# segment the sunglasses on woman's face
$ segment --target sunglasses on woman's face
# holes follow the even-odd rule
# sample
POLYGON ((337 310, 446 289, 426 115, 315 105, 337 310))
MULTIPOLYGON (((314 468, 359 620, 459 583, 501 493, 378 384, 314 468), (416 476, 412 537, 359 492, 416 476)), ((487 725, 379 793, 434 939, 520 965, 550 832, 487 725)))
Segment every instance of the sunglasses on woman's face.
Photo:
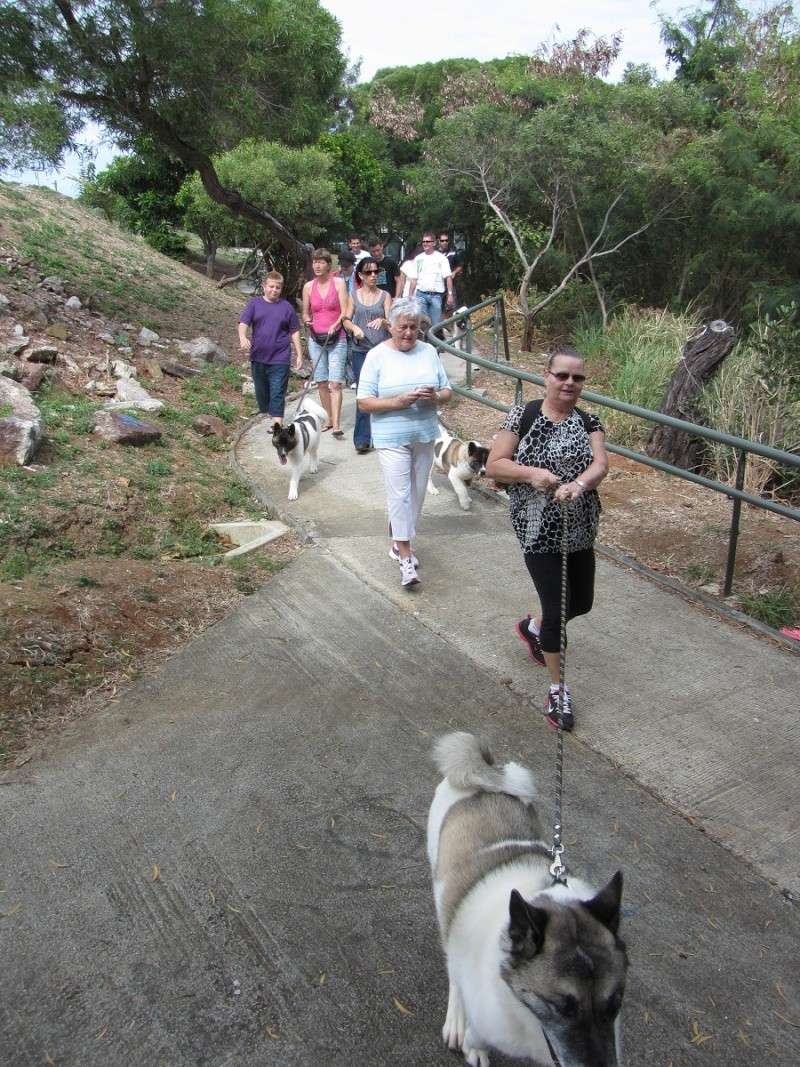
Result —
POLYGON ((361 271, 362 275, 375 275, 379 273, 380 272, 376 269, 369 269, 361 271))
POLYGON ((560 382, 564 382, 571 380, 577 384, 581 384, 585 382, 586 378, 586 374, 575 374, 562 371, 558 372, 549 371, 549 373, 560 382))

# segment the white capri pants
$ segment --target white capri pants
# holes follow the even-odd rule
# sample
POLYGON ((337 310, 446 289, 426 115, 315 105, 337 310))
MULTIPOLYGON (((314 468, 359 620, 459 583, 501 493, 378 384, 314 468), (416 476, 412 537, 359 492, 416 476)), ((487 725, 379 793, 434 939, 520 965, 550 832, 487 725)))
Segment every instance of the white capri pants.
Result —
POLYGON ((390 526, 392 538, 401 541, 412 541, 416 534, 416 526, 423 504, 434 455, 434 441, 422 443, 418 442, 407 445, 389 448, 379 447, 377 451, 385 482, 390 526))

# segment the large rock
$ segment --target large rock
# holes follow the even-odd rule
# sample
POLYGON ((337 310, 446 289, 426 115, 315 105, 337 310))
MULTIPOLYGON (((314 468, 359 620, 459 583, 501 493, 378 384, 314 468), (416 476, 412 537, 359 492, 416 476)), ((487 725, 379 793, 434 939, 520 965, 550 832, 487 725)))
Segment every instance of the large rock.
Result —
POLYGON ((4 345, 4 354, 12 357, 16 356, 26 348, 30 341, 29 337, 24 336, 20 337, 18 335, 4 345))
POLYGON ((24 375, 19 380, 22 386, 32 393, 36 391, 40 386, 47 374, 49 369, 47 365, 43 364, 34 364, 27 367, 24 375))
POLYGON ((3 375, 16 381, 19 381, 21 376, 21 369, 20 364, 7 360, 0 360, 0 375, 3 375))
POLYGON ((226 426, 222 419, 216 416, 210 415, 199 415, 192 421, 192 428, 198 433, 203 436, 214 436, 220 438, 224 438, 226 434, 226 426))
POLYGON ((190 341, 178 341, 178 347, 181 353, 189 358, 190 362, 195 365, 203 365, 207 363, 215 363, 226 364, 230 361, 228 356, 219 345, 208 337, 201 336, 190 341))
POLYGON ((64 280, 57 276, 48 276, 43 278, 40 284, 42 288, 57 293, 63 293, 65 285, 64 280))
POLYGON ((122 359, 114 359, 111 365, 114 376, 119 379, 133 379, 136 375, 136 370, 134 366, 122 359))
POLYGON ((51 364, 55 363, 59 353, 58 349, 51 345, 40 345, 30 350, 26 355, 27 362, 36 363, 51 364))
POLYGON ((61 322, 57 322, 47 326, 45 331, 46 335, 53 338, 63 340, 67 340, 69 335, 69 329, 66 323, 61 322))
POLYGON ((113 411, 134 410, 152 413, 159 411, 165 406, 163 401, 149 396, 148 398, 139 400, 117 401, 114 400, 104 403, 103 410, 108 411, 113 411))
POLYGON ((155 381, 162 380, 164 375, 161 367, 157 359, 153 358, 147 358, 142 361, 142 368, 147 375, 155 381))
POLYGON ((195 377, 201 375, 202 371, 198 368, 186 366, 175 361, 167 359, 160 359, 159 365, 163 372, 173 377, 184 379, 195 377))
POLYGON ((138 419, 128 413, 117 411, 102 411, 96 414, 94 432, 104 439, 114 443, 136 446, 147 444, 160 439, 161 431, 156 425, 138 419))
POLYGON ((21 466, 30 462, 42 437, 41 414, 26 387, 0 375, 0 412, 10 409, 5 416, 0 417, 0 462, 15 462, 21 466))
POLYGON ((148 346, 153 343, 160 340, 160 335, 156 332, 145 327, 143 327, 140 331, 137 338, 139 345, 148 346))
POLYGON ((82 306, 82 302, 77 296, 73 296, 65 301, 65 307, 71 310, 79 310, 82 306))
POLYGON ((4 294, 0 293, 0 315, 5 314, 8 310, 10 305, 10 301, 4 294))
POLYGON ((150 395, 144 387, 133 379, 127 378, 121 378, 116 383, 116 398, 120 401, 143 401, 152 399, 150 395))

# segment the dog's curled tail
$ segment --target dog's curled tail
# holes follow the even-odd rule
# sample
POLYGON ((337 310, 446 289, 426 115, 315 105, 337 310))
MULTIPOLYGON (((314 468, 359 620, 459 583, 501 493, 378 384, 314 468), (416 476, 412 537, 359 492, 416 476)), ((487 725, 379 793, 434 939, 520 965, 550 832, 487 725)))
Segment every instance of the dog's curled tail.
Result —
POLYGON ((464 732, 453 732, 439 738, 434 747, 434 760, 439 770, 454 788, 467 790, 478 789, 488 792, 504 793, 517 797, 525 803, 532 803, 536 798, 537 792, 534 776, 529 770, 514 762, 509 763, 501 768, 495 766, 493 757, 487 746, 479 741, 474 735, 464 732))

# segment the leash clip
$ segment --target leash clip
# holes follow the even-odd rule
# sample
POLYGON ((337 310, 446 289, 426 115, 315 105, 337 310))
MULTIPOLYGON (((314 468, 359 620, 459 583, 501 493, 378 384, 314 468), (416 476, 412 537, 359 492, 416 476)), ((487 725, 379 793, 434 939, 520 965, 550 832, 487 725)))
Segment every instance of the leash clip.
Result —
POLYGON ((567 884, 567 868, 561 858, 564 850, 564 846, 560 844, 553 847, 552 852, 554 859, 549 868, 549 872, 555 883, 559 883, 566 886, 567 884))

